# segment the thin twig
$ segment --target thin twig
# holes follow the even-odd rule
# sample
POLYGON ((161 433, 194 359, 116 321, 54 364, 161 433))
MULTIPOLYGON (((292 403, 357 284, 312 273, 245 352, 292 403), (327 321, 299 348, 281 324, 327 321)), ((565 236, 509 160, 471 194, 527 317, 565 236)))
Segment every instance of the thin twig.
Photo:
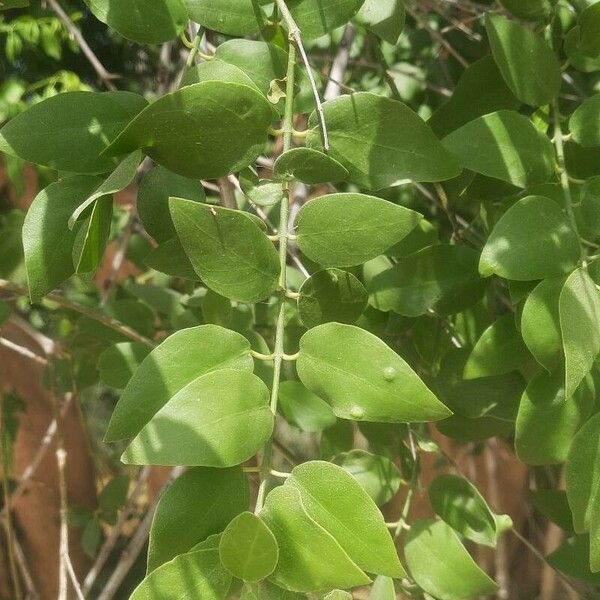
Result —
POLYGON ((68 30, 88 60, 107 89, 116 91, 116 87, 111 80, 119 77, 108 72, 96 55, 90 47, 80 31, 62 7, 57 0, 46 0, 49 5, 68 30))
POLYGON ((28 349, 15 343, 8 339, 0 337, 0 345, 5 347, 39 364, 43 365, 47 365, 47 360, 28 349))

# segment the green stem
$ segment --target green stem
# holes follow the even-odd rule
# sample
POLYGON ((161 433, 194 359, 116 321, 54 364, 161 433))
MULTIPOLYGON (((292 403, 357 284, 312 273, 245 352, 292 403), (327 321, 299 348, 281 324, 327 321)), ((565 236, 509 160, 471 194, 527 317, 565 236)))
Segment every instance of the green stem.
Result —
POLYGON ((191 46, 190 51, 186 63, 186 68, 189 68, 194 65, 196 58, 198 54, 201 41, 203 34, 203 29, 199 28, 191 46))
POLYGON ((560 174, 560 181, 564 198, 565 210, 568 216, 571 226, 579 241, 582 262, 585 267, 586 261, 586 254, 582 243, 573 208, 574 203, 567 169, 565 159, 564 144, 564 140, 561 122, 561 116, 558 104, 558 100, 555 100, 553 107, 554 133, 554 143, 556 152, 557 162, 560 174))
MULTIPOLYGON (((285 355, 284 347, 287 278, 286 274, 288 239, 290 196, 291 186, 289 182, 285 186, 287 192, 280 205, 280 217, 278 233, 279 237, 279 256, 280 270, 279 281, 280 295, 278 315, 275 336, 273 381, 272 382, 270 407, 273 414, 277 414, 278 398, 282 364, 285 355)), ((296 57, 296 47, 291 43, 289 49, 286 88, 286 97, 283 128, 283 152, 289 150, 292 146, 294 107, 294 96, 296 57)), ((257 514, 262 508, 271 474, 271 468, 273 449, 272 439, 266 443, 261 465, 262 480, 259 488, 256 505, 257 514)))
POLYGON ((400 539, 405 529, 405 525, 407 525, 407 521, 414 497, 415 490, 418 482, 419 472, 420 467, 419 460, 419 456, 416 448, 412 430, 409 424, 408 429, 409 441, 411 449, 411 453, 413 458, 413 468, 408 490, 400 518, 398 521, 394 536, 396 540, 400 539))
POLYGON ((382 71, 382 76, 390 89, 393 98, 400 101, 402 100, 400 92, 393 77, 389 71, 389 66, 381 48, 379 40, 374 34, 369 34, 369 40, 374 51, 375 57, 382 71))

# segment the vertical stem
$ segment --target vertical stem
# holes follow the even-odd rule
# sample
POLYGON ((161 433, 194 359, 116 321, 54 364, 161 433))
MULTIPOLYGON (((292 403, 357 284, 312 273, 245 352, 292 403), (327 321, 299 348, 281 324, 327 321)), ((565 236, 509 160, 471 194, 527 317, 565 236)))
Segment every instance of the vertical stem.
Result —
MULTIPOLYGON (((285 186, 287 192, 281 202, 280 209, 280 217, 278 234, 279 238, 279 254, 280 270, 279 281, 280 295, 278 316, 276 325, 274 355, 274 368, 271 392, 271 410, 275 416, 277 409, 281 369, 284 353, 285 316, 287 279, 286 274, 290 199, 291 185, 288 181, 285 186)), ((289 150, 292 146, 294 106, 294 96, 296 57, 296 46, 290 42, 289 49, 286 85, 286 97, 283 128, 283 152, 289 150)), ((256 512, 260 511, 264 503, 270 474, 272 458, 272 440, 269 440, 265 447, 261 467, 262 478, 258 493, 256 504, 256 512)))
POLYGON ((565 208, 573 230, 580 242, 581 259, 584 264, 586 255, 582 244, 573 208, 573 200, 568 173, 566 168, 564 148, 564 138, 561 123, 561 116, 558 104, 558 100, 555 100, 553 107, 554 133, 554 142, 560 176, 560 181, 563 192, 565 208))
POLYGON ((5 519, 5 526, 7 537, 7 550, 9 561, 10 570, 14 593, 17 600, 21 600, 22 596, 21 587, 16 562, 14 540, 14 533, 12 525, 12 518, 10 502, 11 498, 8 483, 8 464, 6 442, 6 433, 4 425, 5 420, 4 415, 4 398, 0 395, 0 463, 2 470, 1 474, 2 478, 2 490, 6 512, 5 519))

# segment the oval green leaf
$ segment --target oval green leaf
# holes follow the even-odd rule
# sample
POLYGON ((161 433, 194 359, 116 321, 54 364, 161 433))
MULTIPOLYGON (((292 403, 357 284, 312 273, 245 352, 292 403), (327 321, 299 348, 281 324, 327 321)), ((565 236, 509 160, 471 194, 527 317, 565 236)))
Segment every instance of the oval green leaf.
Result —
POLYGON ((266 16, 259 5, 265 4, 264 0, 184 0, 190 18, 194 21, 208 29, 229 35, 242 36, 257 34, 266 24, 266 16))
POLYGON ((361 264, 378 256, 407 236, 422 218, 419 213, 376 197, 361 194, 341 193, 322 196, 309 202, 302 207, 297 218, 297 232, 299 249, 310 259, 324 266, 348 267, 361 264))
POLYGON ((274 176, 282 180, 296 179, 306 184, 311 185, 330 182, 334 183, 346 180, 349 174, 347 169, 336 160, 324 153, 310 148, 304 147, 300 148, 293 148, 280 155, 274 163, 274 176))
POLYGON ((375 335, 354 326, 335 323, 329 323, 311 329, 300 339, 300 352, 297 364, 299 377, 306 387, 328 402, 337 416, 346 419, 379 422, 429 422, 449 417, 452 413, 435 396, 404 360, 375 335))
POLYGON ((205 325, 178 331, 170 336, 151 352, 136 371, 124 391, 114 411, 105 438, 108 442, 135 436, 157 411, 165 405, 174 395, 191 382, 201 376, 219 369, 236 369, 252 371, 253 361, 250 352, 250 344, 246 338, 239 334, 215 325, 205 325))
POLYGON ((179 239, 194 269, 208 287, 225 297, 242 302, 256 302, 263 299, 276 289, 280 272, 279 258, 275 247, 256 223, 247 215, 240 211, 223 208, 217 208, 178 198, 171 198, 169 202, 172 219, 179 239))
POLYGON ((304 38, 308 39, 317 38, 327 34, 346 23, 356 14, 364 0, 287 0, 286 3, 304 38))
POLYGON ((106 384, 117 389, 124 389, 134 373, 149 353, 151 349, 144 344, 137 342, 123 342, 109 347, 100 354, 98 361, 98 369, 101 381, 106 384))
POLYGON ((140 431, 124 452, 121 460, 127 464, 142 464, 226 467, 238 465, 254 456, 272 434, 274 421, 269 405, 269 391, 260 378, 250 372, 228 369, 221 369, 195 379, 171 398, 140 431))
POLYGON ((269 576, 276 568, 279 556, 279 549, 276 538, 267 526, 260 518, 249 512, 243 512, 233 519, 226 528, 220 540, 219 551, 221 562, 226 569, 239 579, 249 582, 257 582, 269 576))
POLYGON ((279 409, 288 423, 306 432, 319 432, 332 426, 336 423, 336 418, 330 406, 326 402, 306 388, 300 381, 282 381, 279 388, 279 409))
POLYGON ((589 147, 600 146, 600 94, 585 100, 573 113, 569 122, 569 128, 574 140, 583 147, 589 147))

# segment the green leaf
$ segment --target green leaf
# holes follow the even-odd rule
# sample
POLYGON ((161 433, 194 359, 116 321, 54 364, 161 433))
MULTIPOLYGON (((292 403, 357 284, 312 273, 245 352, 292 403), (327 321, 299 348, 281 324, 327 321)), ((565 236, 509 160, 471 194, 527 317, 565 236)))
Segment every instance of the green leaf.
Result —
POLYGON ((547 182, 554 175, 554 151, 551 141, 541 132, 534 125, 528 118, 514 111, 500 110, 477 118, 467 123, 444 138, 443 145, 459 159, 466 168, 487 176, 502 180, 523 188, 547 182))
POLYGON ((265 97, 269 91, 272 81, 284 78, 286 74, 288 61, 287 52, 277 45, 261 41, 241 39, 232 39, 218 46, 214 55, 216 59, 235 66, 248 76, 255 86, 265 97))
POLYGON ((562 357, 563 348, 559 317, 559 299, 566 280, 566 276, 542 280, 526 298, 521 317, 521 331, 525 344, 538 362, 549 372, 557 366, 562 357))
POLYGON ((303 384, 297 381, 282 381, 279 388, 279 408, 288 423, 306 432, 319 432, 330 427, 336 423, 336 418, 330 406, 326 402, 306 388, 303 384))
POLYGON ((600 573, 593 573, 590 568, 590 536, 584 535, 570 538, 563 542, 560 547, 547 557, 548 563, 554 568, 569 576, 596 586, 600 584, 600 573))
POLYGON ((536 107, 550 103, 558 94, 561 82, 560 66, 555 54, 545 40, 526 27, 505 17, 487 12, 485 20, 486 28, 494 58, 506 82, 517 98, 526 104, 536 107))
POLYGON ((131 119, 148 105, 141 96, 127 92, 94 93, 90 92, 69 92, 59 94, 34 105, 8 122, 0 131, 0 151, 52 169, 87 174, 100 174, 114 169, 118 161, 100 154, 131 119))
POLYGON ((194 21, 208 29, 234 36, 256 35, 266 24, 266 16, 260 6, 265 1, 257 0, 184 0, 190 17, 194 21))
POLYGON ((0 10, 8 10, 16 8, 24 8, 29 6, 29 0, 0 0, 0 10))
POLYGON ((562 333, 566 367, 566 377, 565 396, 571 397, 581 382, 591 369, 600 351, 600 297, 597 288, 585 269, 581 268, 575 271, 568 277, 560 294, 559 305, 560 325, 562 333))
POLYGON ((397 43, 404 27, 406 13, 403 0, 366 0, 362 5, 354 20, 383 40, 393 45, 397 43))
POLYGON ((245 85, 260 91, 251 78, 238 67, 213 57, 210 61, 206 61, 195 64, 186 70, 181 81, 180 87, 191 85, 202 82, 209 81, 221 81, 245 85))
POLYGON ((265 98, 255 89, 240 84, 217 81, 208 81, 188 86, 162 97, 149 106, 133 119, 105 151, 103 155, 114 155, 127 153, 139 148, 158 163, 178 174, 195 179, 211 179, 227 175, 250 164, 262 150, 273 115, 273 109, 265 98))
POLYGON ((165 490, 158 503, 150 533, 148 555, 148 573, 180 554, 190 551, 200 542, 212 535, 223 531, 230 521, 248 508, 249 490, 247 478, 240 468, 222 469, 197 468, 189 470, 178 478, 165 490))
POLYGON ((513 314, 509 313, 500 318, 484 331, 473 349, 465 366, 464 379, 473 379, 505 374, 521 368, 526 365, 530 355, 515 325, 515 318, 513 314))
POLYGON ((598 518, 597 511, 597 506, 600 501, 600 414, 597 414, 587 421, 574 437, 568 455, 565 470, 566 489, 568 501, 572 512, 574 529, 578 533, 586 533, 595 525, 594 520, 598 518))
POLYGON ((369 595, 368 600, 396 600, 397 597, 393 581, 391 578, 383 576, 378 576, 375 580, 373 584, 369 595))
POLYGON ((250 344, 246 338, 239 334, 214 325, 205 325, 179 331, 171 335, 146 357, 127 385, 114 411, 105 438, 108 442, 135 436, 157 411, 183 388, 196 379, 210 372, 222 369, 236 369, 252 371, 253 361, 250 352, 250 344))
POLYGON ((113 213, 113 201, 111 196, 105 196, 97 199, 89 216, 81 222, 76 225, 76 234, 73 246, 72 259, 76 273, 90 273, 96 270, 100 265, 109 239, 113 213))
POLYGON ((286 194, 281 183, 266 179, 261 180, 253 168, 248 167, 239 173, 239 181, 241 189, 246 197, 253 203, 259 206, 273 206, 280 203, 286 194))
POLYGON ((495 547, 499 537, 506 529, 511 527, 512 522, 508 515, 495 515, 491 510, 482 496, 474 485, 464 478, 453 475, 442 475, 434 479, 429 488, 428 493, 433 510, 449 525, 464 537, 480 544, 495 547))
POLYGON ((298 375, 305 386, 328 402, 338 417, 359 421, 388 422, 427 422, 447 418, 452 413, 435 396, 404 360, 375 335, 352 325, 329 323, 311 329, 300 339, 300 352, 297 364, 298 375))
POLYGON ((421 215, 411 210, 376 197, 352 193, 342 193, 323 196, 310 201, 302 207, 297 218, 297 232, 299 249, 310 259, 324 266, 332 266, 347 267, 361 264, 381 254, 408 235, 421 219, 421 215))
POLYGON ((600 236, 600 177, 594 177, 587 180, 581 190, 581 194, 580 198, 581 204, 581 216, 585 225, 585 229, 590 232, 593 237, 600 236))
POLYGON ((177 235, 174 227, 169 209, 169 197, 179 197, 198 202, 204 202, 206 197, 202 185, 196 180, 187 178, 176 174, 160 166, 156 166, 144 174, 140 181, 137 202, 137 208, 140 219, 147 233, 160 243, 169 241, 177 235))
POLYGON ((125 158, 115 169, 98 187, 73 213, 69 220, 69 227, 72 228, 76 222, 90 206, 103 197, 115 194, 128 186, 133 180, 136 174, 138 166, 141 160, 141 152, 135 151, 125 158))
POLYGON ((600 26, 600 2, 595 2, 582 11, 579 17, 579 26, 580 30, 579 37, 579 41, 581 49, 586 55, 593 57, 600 55, 600 43, 598 33, 600 26))
POLYGON ((160 244, 144 257, 144 262, 148 267, 171 276, 193 281, 201 279, 196 273, 178 238, 173 238, 160 244))
POLYGON ((574 68, 584 73, 590 73, 600 70, 600 55, 593 57, 587 55, 581 48, 580 35, 580 26, 575 26, 565 35, 564 50, 566 55, 574 68))
POLYGON ((249 372, 229 369, 222 369, 207 374, 194 380, 174 395, 143 427, 124 452, 121 460, 127 464, 143 464, 228 467, 240 464, 254 456, 272 434, 274 420, 269 405, 269 391, 261 379, 249 372))
POLYGON ((95 558, 102 539, 102 531, 100 523, 97 517, 95 516, 87 521, 83 530, 81 538, 81 545, 85 553, 89 558, 93 559, 95 558))
POLYGON ((286 3, 301 32, 303 38, 308 39, 318 38, 345 24, 356 14, 364 0, 287 0, 286 3))
POLYGON ((481 116, 501 110, 517 110, 521 104, 515 97, 504 81, 500 72, 491 55, 487 55, 468 66, 462 74, 451 97, 435 111, 427 123, 439 137, 443 137, 481 116))
POLYGON ((157 600, 161 598, 172 600, 184 600, 192 598, 202 598, 202 600, 225 600, 232 582, 232 576, 221 566, 218 549, 211 548, 198 550, 177 556, 172 560, 152 571, 138 586, 130 596, 130 600, 157 600))
POLYGON ((342 323, 354 323, 360 316, 368 304, 368 293, 360 281, 353 274, 337 269, 327 269, 314 274, 303 283, 299 291, 298 306, 299 315, 302 322, 308 329, 323 323, 334 321, 342 323))
MULTIPOLYGON (((420 182, 443 181, 460 175, 461 167, 457 160, 443 147, 426 123, 403 103, 365 92, 340 97, 324 103, 323 107, 331 146, 329 155, 343 165, 349 172, 349 181, 370 190, 377 190, 399 184, 402 180, 409 179, 420 182)), ((321 138, 317 114, 313 113, 310 118, 307 145, 313 148, 321 149, 321 138)))
POLYGON ((244 212, 223 208, 217 208, 177 198, 171 198, 169 202, 174 225, 184 250, 197 273, 208 287, 225 297, 242 302, 256 302, 263 299, 276 289, 280 272, 279 259, 275 247, 257 225, 244 212))
POLYGON ((528 196, 518 201, 498 220, 487 241, 482 253, 479 266, 480 273, 485 276, 494 274, 509 279, 520 281, 543 279, 567 273, 575 268, 580 256, 579 241, 564 213, 555 201, 542 196, 528 196))
POLYGON ((594 407, 594 385, 591 379, 583 381, 572 397, 565 397, 564 374, 560 371, 553 374, 542 372, 537 374, 528 384, 521 401, 516 423, 515 448, 520 461, 529 465, 538 465, 559 464, 565 461, 574 436, 593 411, 594 407))
POLYGON ((25 217, 22 234, 30 297, 32 301, 38 300, 69 278, 75 272, 72 255, 77 233, 69 230, 68 225, 69 217, 78 205, 98 186, 99 181, 96 177, 82 176, 68 176, 48 186, 36 196, 25 217))
POLYGON ((219 552, 222 564, 234 576, 244 581, 256 582, 266 578, 275 570, 279 556, 279 548, 275 536, 260 518, 249 512, 243 512, 232 520, 223 533, 219 546, 219 552))
POLYGON ((100 513, 102 520, 111 525, 115 525, 117 521, 119 509, 126 503, 129 486, 129 477, 125 474, 115 476, 103 488, 98 498, 99 507, 102 513, 100 513))
POLYGON ((531 491, 530 495, 533 506, 547 519, 556 524, 567 532, 573 532, 573 521, 565 490, 540 489, 531 491))
POLYGON ((440 600, 460 600, 496 592, 500 588, 477 565, 462 544, 453 529, 443 521, 427 520, 420 520, 412 523, 411 528, 406 537, 405 556, 411 574, 414 580, 424 591, 440 600))
POLYGON ((452 314, 461 311, 478 302, 487 284, 480 276, 477 267, 479 256, 477 252, 466 246, 440 244, 425 248, 418 252, 398 259, 395 265, 375 276, 368 284, 370 295, 370 303, 379 310, 388 312, 393 311, 404 316, 417 317, 432 309, 439 314, 452 314))
POLYGON ((260 515, 277 539, 280 551, 278 564, 271 578, 274 583, 288 590, 302 592, 312 592, 339 587, 347 588, 370 583, 370 579, 349 557, 341 546, 329 532, 309 516, 302 502, 300 491, 294 486, 284 485, 272 490, 267 497, 260 515))
POLYGON ((286 480, 285 486, 292 486, 299 490, 304 509, 312 519, 331 534, 354 562, 364 571, 395 577, 404 577, 406 574, 400 562, 391 536, 385 523, 383 516, 373 501, 355 478, 339 466, 324 461, 310 461, 294 468, 291 477, 286 480))
POLYGON ((500 0, 500 3, 515 16, 521 19, 532 21, 537 21, 545 19, 550 15, 557 0, 500 0))
POLYGON ((299 148, 293 148, 280 155, 274 163, 274 177, 284 180, 296 179, 304 183, 311 185, 330 182, 334 183, 346 180, 349 174, 347 169, 336 160, 324 153, 310 148, 303 147, 299 148))
POLYGON ((174 39, 182 32, 187 24, 187 14, 182 0, 129 0, 125 3, 120 0, 84 0, 97 19, 106 24, 127 39, 144 44, 157 44, 174 39))
MULTIPOLYGON (((573 113, 569 122, 569 128, 575 142, 584 147, 600 146, 600 94, 585 100, 573 113)), ((600 2, 598 6, 600 10, 600 2)))
POLYGON ((334 590, 323 597, 323 600, 353 600, 353 597, 351 593, 341 590, 334 590))
POLYGON ((402 481, 399 469, 389 458, 357 449, 339 454, 333 458, 332 462, 340 466, 354 477, 378 506, 385 504, 390 501, 399 489, 402 481))

